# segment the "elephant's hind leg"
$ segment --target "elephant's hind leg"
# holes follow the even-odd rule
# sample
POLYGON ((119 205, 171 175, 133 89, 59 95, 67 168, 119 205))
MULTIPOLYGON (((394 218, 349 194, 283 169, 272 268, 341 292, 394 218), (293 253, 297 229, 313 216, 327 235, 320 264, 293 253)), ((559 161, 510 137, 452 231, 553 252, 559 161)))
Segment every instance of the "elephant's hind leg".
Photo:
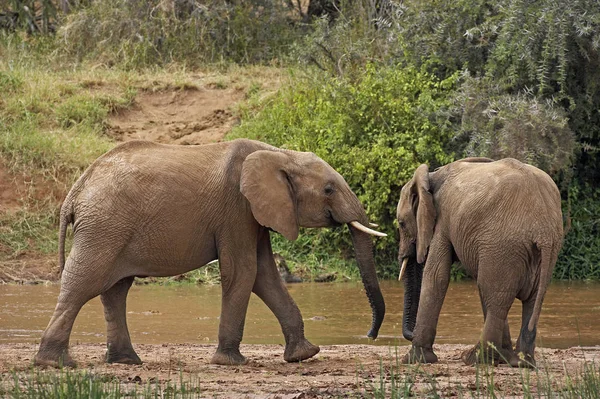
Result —
POLYGON ((517 341, 516 347, 516 351, 518 355, 518 360, 515 366, 524 367, 535 367, 536 363, 534 357, 536 333, 537 331, 537 326, 530 332, 528 328, 529 321, 532 315, 535 302, 535 295, 532 295, 532 299, 523 302, 522 313, 522 321, 520 334, 517 341))
POLYGON ((107 345, 106 362, 111 363, 136 364, 142 364, 141 360, 134 350, 132 346, 126 319, 126 300, 128 292, 134 280, 134 277, 128 277, 119 281, 108 290, 101 294, 101 300, 104 307, 105 318, 107 325, 107 345))
POLYGON ((472 349, 463 354, 463 360, 468 366, 477 363, 485 363, 497 365, 500 361, 511 363, 514 359, 507 318, 510 309, 518 291, 518 282, 507 281, 499 286, 498 277, 494 273, 495 268, 489 266, 495 263, 491 260, 482 259, 479 266, 478 283, 478 288, 485 320, 482 335, 479 343, 472 349))
POLYGON ((319 347, 310 343, 304 336, 304 325, 300 311, 285 287, 278 272, 277 267, 274 261, 268 231, 265 230, 259 242, 258 255, 258 267, 256 280, 252 291, 260 297, 276 316, 282 328, 286 343, 284 358, 287 362, 298 362, 312 357, 320 351, 319 347))
POLYGON ((85 276, 70 274, 69 259, 63 273, 60 292, 54 313, 46 329, 42 335, 38 352, 35 357, 34 364, 56 367, 66 366, 75 368, 76 364, 68 353, 69 340, 74 321, 82 306, 90 300, 100 294, 101 289, 94 286, 93 281, 87 281, 85 276))
MULTIPOLYGON (((513 349, 508 319, 505 319, 502 335, 502 343, 500 347, 496 349, 496 357, 498 363, 509 364, 513 365, 517 359, 516 354, 513 349)), ((468 365, 471 365, 477 363, 481 360, 482 352, 481 350, 482 346, 480 342, 470 349, 463 352, 462 357, 463 361, 468 365)), ((487 317, 487 308, 484 300, 481 296, 481 291, 480 296, 484 318, 484 324, 487 317)))

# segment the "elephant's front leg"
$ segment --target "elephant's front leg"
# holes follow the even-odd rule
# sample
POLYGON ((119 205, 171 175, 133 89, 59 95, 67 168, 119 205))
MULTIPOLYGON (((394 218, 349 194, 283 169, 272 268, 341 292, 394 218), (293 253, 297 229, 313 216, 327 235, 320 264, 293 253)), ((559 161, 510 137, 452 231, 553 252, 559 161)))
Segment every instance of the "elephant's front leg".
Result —
POLYGON ((264 229, 259 239, 258 248, 258 266, 257 275, 253 290, 264 302, 276 316, 282 328, 286 343, 284 358, 287 362, 295 362, 307 359, 319 353, 319 347, 310 343, 304 336, 304 326, 301 314, 297 306, 289 294, 280 277, 273 257, 268 230, 264 229))
MULTIPOLYGON (((240 352, 239 347, 242 339, 246 314, 252 289, 256 276, 256 264, 255 247, 250 251, 240 248, 234 251, 221 249, 219 255, 222 291, 222 305, 219 328, 218 347, 210 363, 225 365, 239 365, 248 363, 246 359, 240 352)), ((243 243, 238 246, 243 247, 243 243)))
POLYGON ((438 320, 442 305, 448 288, 452 258, 452 252, 450 244, 437 236, 433 238, 426 263, 424 268, 419 305, 411 350, 403 358, 403 363, 434 363, 438 360, 433 350, 433 344, 435 339, 438 320))

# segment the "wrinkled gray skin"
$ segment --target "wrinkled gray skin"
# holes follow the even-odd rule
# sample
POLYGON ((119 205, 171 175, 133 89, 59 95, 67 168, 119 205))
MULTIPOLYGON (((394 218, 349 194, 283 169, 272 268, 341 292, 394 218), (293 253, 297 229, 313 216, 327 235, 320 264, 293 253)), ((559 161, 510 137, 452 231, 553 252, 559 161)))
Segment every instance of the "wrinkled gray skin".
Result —
MULTIPOLYGON (((341 175, 314 154, 282 150, 256 141, 240 139, 230 142, 199 146, 178 146, 135 141, 120 145, 96 160, 74 185, 63 203, 60 220, 61 288, 55 312, 42 337, 35 364, 75 366, 68 352, 69 338, 75 318, 83 305, 100 294, 107 324, 107 362, 137 364, 142 363, 132 346, 126 322, 126 296, 135 276, 170 276, 188 272, 219 258, 222 287, 222 306, 219 330, 219 345, 211 362, 226 365, 245 364, 246 360, 239 351, 249 299, 252 292, 262 299, 279 320, 286 342, 284 359, 289 362, 305 360, 318 353, 320 349, 305 339, 302 315, 282 282, 273 258, 269 235, 270 228, 293 240, 297 238, 299 227, 330 227, 356 221, 368 227, 368 219, 362 206, 341 175), (64 240, 67 226, 73 222, 73 245, 68 258, 64 262, 64 240)), ((373 321, 369 336, 376 337, 385 313, 385 307, 376 276, 370 236, 349 225, 364 286, 373 311, 373 321)))
POLYGON ((476 279, 484 315, 484 326, 481 342, 463 354, 463 360, 467 365, 479 362, 506 362, 514 366, 535 366, 534 356, 536 329, 544 295, 562 244, 563 233, 560 194, 553 180, 541 170, 513 159, 504 159, 496 162, 483 158, 469 158, 449 164, 429 174, 427 165, 420 165, 412 179, 402 189, 397 211, 400 235, 399 260, 409 259, 404 279, 405 293, 403 335, 413 343, 410 352, 402 359, 406 363, 420 362, 431 363, 438 361, 433 349, 438 319, 449 281, 451 263, 459 260, 470 275, 476 279), (523 303, 521 331, 513 350, 507 316, 515 297, 523 303))

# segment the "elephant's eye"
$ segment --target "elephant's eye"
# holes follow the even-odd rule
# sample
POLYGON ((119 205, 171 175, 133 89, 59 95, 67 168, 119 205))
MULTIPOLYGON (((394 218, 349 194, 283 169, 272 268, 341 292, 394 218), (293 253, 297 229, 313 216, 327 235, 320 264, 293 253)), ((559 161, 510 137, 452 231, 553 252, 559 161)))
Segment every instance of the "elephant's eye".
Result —
POLYGON ((405 227, 405 222, 403 221, 398 221, 398 224, 400 229, 404 229, 405 227))
POLYGON ((327 195, 331 195, 334 191, 334 190, 333 186, 329 185, 327 185, 324 190, 324 193, 327 195))

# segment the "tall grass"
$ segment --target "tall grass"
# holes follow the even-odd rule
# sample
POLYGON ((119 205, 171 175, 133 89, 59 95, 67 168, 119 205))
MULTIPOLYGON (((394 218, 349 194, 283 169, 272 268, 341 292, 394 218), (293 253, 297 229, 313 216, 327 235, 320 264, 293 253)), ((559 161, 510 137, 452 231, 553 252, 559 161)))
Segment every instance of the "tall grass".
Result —
POLYGON ((582 368, 571 375, 565 368, 564 373, 555 373, 547 367, 532 369, 525 368, 513 369, 512 373, 498 372, 496 367, 486 364, 475 364, 475 380, 464 384, 459 375, 455 381, 444 371, 437 368, 431 368, 419 364, 411 365, 400 364, 397 349, 391 363, 385 364, 381 359, 379 374, 373 378, 364 378, 359 383, 363 397, 396 399, 410 397, 440 398, 445 397, 474 398, 511 398, 516 397, 531 398, 598 398, 600 394, 600 370, 595 362, 584 362, 582 368))
POLYGON ((145 399, 162 398, 196 398, 203 397, 199 382, 193 379, 186 380, 181 373, 178 382, 167 381, 163 383, 154 378, 141 385, 141 379, 125 382, 121 381, 115 377, 106 375, 99 375, 86 371, 81 372, 64 369, 56 372, 52 371, 46 372, 31 368, 26 374, 14 372, 8 377, 3 377, 1 381, 0 392, 1 397, 18 399, 25 398, 81 399, 98 399, 109 398, 113 399, 128 398, 141 398, 145 399))

